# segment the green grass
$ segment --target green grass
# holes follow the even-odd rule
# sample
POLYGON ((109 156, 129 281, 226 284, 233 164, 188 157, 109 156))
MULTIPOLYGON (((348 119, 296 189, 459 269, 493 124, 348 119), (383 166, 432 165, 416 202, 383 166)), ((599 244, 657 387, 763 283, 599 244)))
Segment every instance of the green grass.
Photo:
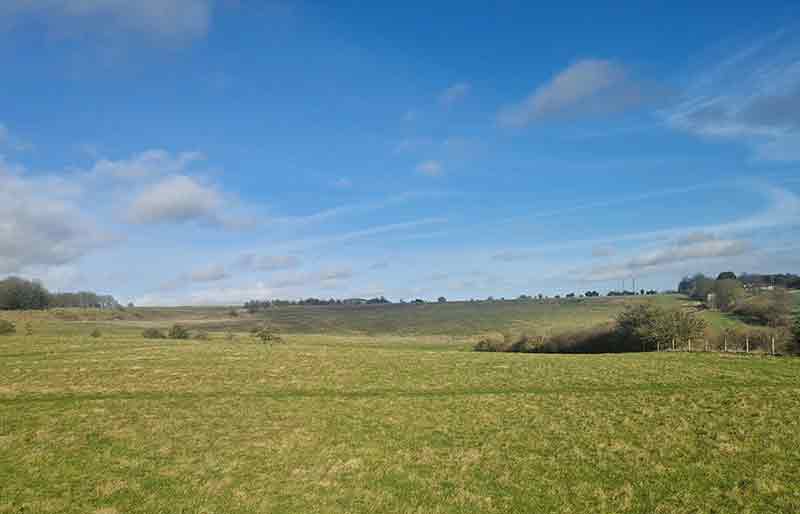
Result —
MULTIPOLYGON (((140 310, 144 319, 162 321, 180 317, 200 328, 214 331, 235 330, 244 331, 266 323, 282 332, 305 334, 315 333, 336 334, 473 336, 479 334, 504 332, 517 333, 546 334, 569 329, 584 328, 610 321, 628 305, 643 302, 652 302, 666 307, 689 308, 697 305, 679 296, 663 295, 649 298, 599 298, 566 300, 471 302, 451 302, 444 304, 402 304, 350 306, 288 306, 272 308, 254 315, 243 314, 235 318, 228 315, 229 309, 205 310, 205 319, 197 313, 189 315, 185 309, 140 310)), ((718 313, 704 313, 712 324, 731 322, 718 313)))
MULTIPOLYGON (((288 333, 286 344, 266 348, 240 332, 232 342, 216 331, 209 342, 150 340, 139 338, 142 324, 192 319, 193 326, 216 323, 223 310, 178 313, 168 310, 123 320, 110 320, 99 314, 90 322, 67 322, 42 314, 16 314, 33 320, 35 335, 0 336, 0 513, 64 512, 69 513, 472 513, 477 512, 800 513, 800 445, 800 359, 678 353, 569 356, 479 353, 467 351, 472 333, 462 327, 429 331, 437 319, 456 319, 450 305, 441 311, 395 321, 384 310, 381 319, 364 317, 361 310, 340 321, 337 333, 288 333), (372 331, 409 323, 407 333, 369 335, 372 331), (101 326, 103 338, 87 337, 94 326, 101 326)), ((565 326, 581 312, 573 305, 551 311, 553 319, 524 305, 502 304, 491 317, 464 321, 480 331, 496 329, 498 318, 518 320, 516 326, 565 326)), ((590 307, 597 319, 611 315, 616 302, 599 302, 590 307)), ((469 309, 473 305, 457 304, 452 309, 469 309)), ((243 329, 251 320, 237 320, 243 329)))

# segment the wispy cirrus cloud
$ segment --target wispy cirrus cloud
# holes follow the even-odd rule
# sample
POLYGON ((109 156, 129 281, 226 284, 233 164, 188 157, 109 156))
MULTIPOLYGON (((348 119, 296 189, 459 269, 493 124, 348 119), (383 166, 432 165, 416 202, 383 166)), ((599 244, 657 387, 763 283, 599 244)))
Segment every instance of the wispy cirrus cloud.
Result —
POLYGON ((205 36, 210 27, 213 10, 213 0, 138 0, 134 1, 118 0, 5 0, 0 6, 0 18, 15 23, 22 23, 30 19, 46 23, 54 30, 64 33, 80 34, 89 32, 105 37, 112 37, 117 32, 133 32, 159 38, 184 40, 205 36))
POLYGON ((779 161, 800 161, 800 39, 793 30, 782 30, 767 36, 729 55, 695 75, 678 103, 662 113, 668 126, 703 137, 740 142, 750 147, 756 159, 779 161))
POLYGON ((302 263, 301 258, 295 255, 268 255, 253 253, 249 253, 241 255, 237 261, 237 266, 248 271, 271 271, 291 269, 300 267, 302 263))
POLYGON ((559 243, 543 244, 533 248, 511 249, 494 254, 491 259, 509 262, 529 259, 549 253, 558 253, 574 249, 595 248, 599 246, 614 245, 622 243, 636 244, 660 242, 674 240, 678 245, 703 243, 715 240, 735 240, 745 236, 756 234, 760 231, 776 228, 787 229, 800 226, 800 197, 788 189, 757 183, 750 183, 749 188, 759 193, 766 201, 765 207, 755 213, 727 222, 706 225, 684 226, 654 230, 632 232, 589 239, 578 239, 559 243))
POLYGON ((161 284, 158 290, 165 291, 170 291, 182 288, 192 284, 217 282, 229 279, 231 276, 226 270, 224 266, 220 264, 213 264, 208 266, 202 267, 180 275, 174 279, 161 284))

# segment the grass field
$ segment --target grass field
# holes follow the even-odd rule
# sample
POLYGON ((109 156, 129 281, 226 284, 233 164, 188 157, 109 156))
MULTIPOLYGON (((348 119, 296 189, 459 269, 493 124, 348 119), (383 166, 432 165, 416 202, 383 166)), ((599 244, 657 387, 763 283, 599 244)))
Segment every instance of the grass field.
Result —
MULTIPOLYGON (((677 353, 567 356, 560 355, 489 354, 466 351, 475 332, 567 327, 579 320, 588 324, 606 319, 623 306, 615 301, 564 305, 462 304, 337 312, 327 309, 270 314, 286 333, 287 344, 269 347, 255 343, 244 331, 259 318, 225 319, 225 309, 127 311, 120 320, 103 313, 25 313, 12 316, 20 322, 30 321, 34 333, 0 337, 0 513, 66 512, 71 513, 473 513, 477 512, 800 513, 800 359, 677 353), (209 341, 143 340, 141 326, 166 326, 176 319, 195 327, 216 328, 209 341), (101 338, 87 337, 95 326, 104 332, 101 338), (473 317, 484 305, 500 306, 473 317), (225 338, 227 329, 238 332, 232 341, 225 338)), ((676 302, 680 299, 665 297, 653 301, 676 302)), ((716 324, 736 322, 714 317, 716 324)))

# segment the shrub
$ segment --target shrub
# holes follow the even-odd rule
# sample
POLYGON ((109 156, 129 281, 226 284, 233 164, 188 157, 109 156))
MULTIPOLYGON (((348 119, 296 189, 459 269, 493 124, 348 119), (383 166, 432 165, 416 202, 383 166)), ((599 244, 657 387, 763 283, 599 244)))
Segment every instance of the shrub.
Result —
MULTIPOLYGON (((723 311, 729 311, 734 308, 738 301, 745 295, 745 291, 741 282, 735 279, 727 278, 722 279, 718 279, 715 284, 714 290, 716 307, 723 311)), ((723 272, 720 276, 727 275, 723 272)))
POLYGON ((14 323, 7 320, 0 320, 0 335, 8 335, 16 333, 16 327, 14 323))
POLYGON ((508 351, 509 343, 490 338, 481 338, 473 347, 473 351, 486 352, 504 352, 508 351))
POLYGON ((189 339, 191 333, 182 325, 178 324, 174 324, 170 329, 167 336, 171 339, 189 339))
POLYGON ((612 353, 641 350, 641 345, 634 341, 622 337, 619 328, 612 324, 608 324, 588 328, 564 332, 556 334, 547 339, 536 350, 541 353, 612 353))
POLYGON ((30 322, 26 322, 25 327, 25 332, 26 336, 32 336, 34 332, 33 330, 33 326, 30 322))
POLYGON ((517 338, 517 340, 512 343, 508 347, 508 351, 516 353, 532 353, 537 351, 539 346, 533 337, 528 336, 523 334, 517 338))
POLYGON ((774 327, 786 326, 790 326, 792 321, 791 316, 794 305, 791 295, 784 289, 776 289, 776 290, 756 295, 741 302, 734 308, 734 313, 741 317, 748 322, 757 323, 774 327))
POLYGON ((682 345, 691 340, 700 340, 704 338, 706 326, 705 321, 689 312, 681 310, 665 310, 655 306, 643 304, 629 307, 617 317, 618 328, 621 339, 620 344, 630 351, 637 351, 636 344, 639 351, 655 350, 669 347, 674 341, 682 345))
POLYGON ((102 334, 100 330, 96 328, 90 333, 90 337, 94 338, 98 338, 102 336, 102 334))
POLYGON ((282 338, 267 327, 259 327, 261 328, 256 328, 251 331, 252 335, 263 344, 278 343, 282 343, 284 342, 282 338))
POLYGON ((154 328, 147 328, 142 332, 143 337, 147 339, 163 339, 166 337, 163 332, 158 329, 154 328))

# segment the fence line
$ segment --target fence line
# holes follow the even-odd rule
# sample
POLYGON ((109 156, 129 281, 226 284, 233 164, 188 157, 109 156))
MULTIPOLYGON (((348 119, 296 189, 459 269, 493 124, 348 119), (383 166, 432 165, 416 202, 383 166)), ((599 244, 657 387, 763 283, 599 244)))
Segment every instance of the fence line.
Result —
POLYGON ((740 341, 738 347, 730 347, 728 337, 723 338, 721 344, 714 345, 707 339, 703 339, 702 346, 694 344, 693 340, 690 338, 683 342, 681 342, 674 338, 671 341, 671 345, 662 346, 660 340, 656 345, 656 352, 666 351, 696 353, 718 353, 751 354, 755 353, 773 355, 771 356, 783 355, 778 349, 775 336, 771 335, 760 340, 754 340, 752 345, 750 336, 744 338, 744 344, 740 341))

